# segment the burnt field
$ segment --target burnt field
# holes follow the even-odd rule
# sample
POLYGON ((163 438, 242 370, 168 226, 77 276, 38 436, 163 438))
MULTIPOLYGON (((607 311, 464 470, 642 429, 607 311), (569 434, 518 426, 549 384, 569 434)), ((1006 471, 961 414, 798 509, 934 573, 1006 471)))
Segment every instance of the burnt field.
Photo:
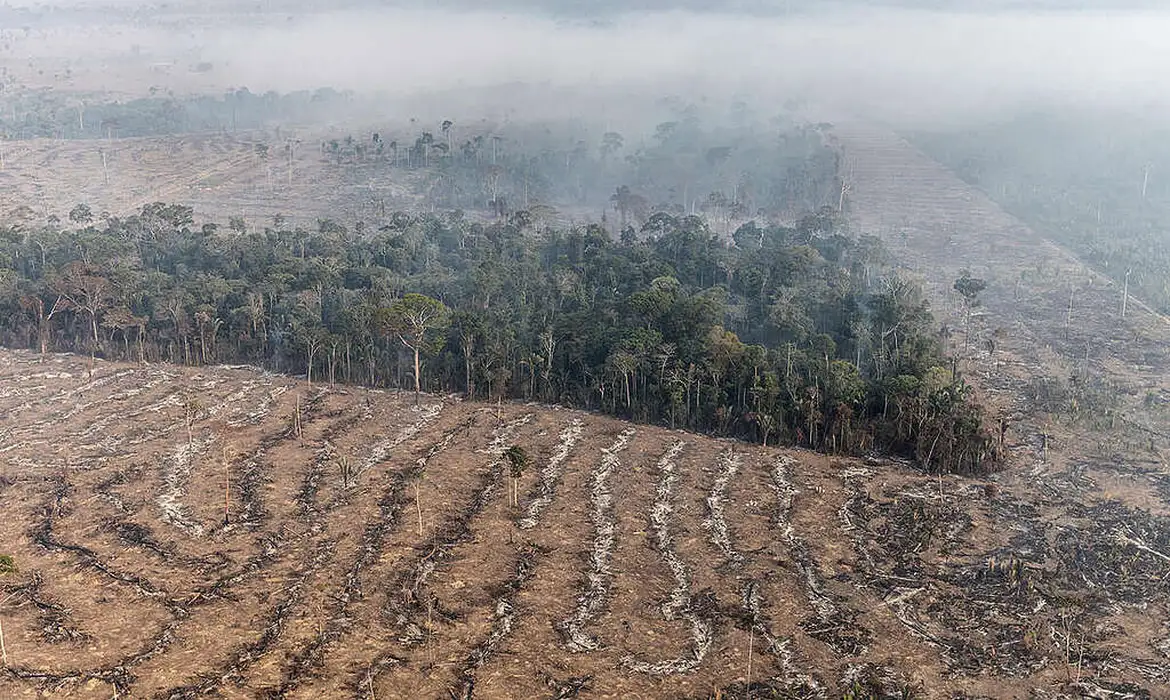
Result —
POLYGON ((263 230, 279 214, 292 225, 314 225, 318 217, 376 221, 385 208, 413 204, 414 174, 397 172, 394 177, 362 168, 344 169, 324 156, 315 137, 329 137, 327 130, 302 134, 290 158, 283 149, 288 135, 278 138, 273 132, 223 133, 194 133, 168 137, 117 138, 100 140, 38 139, 5 142, 0 152, 0 212, 11 223, 37 228, 51 219, 65 222, 71 209, 81 203, 90 206, 95 217, 103 213, 118 217, 136 214, 146 203, 178 201, 192 208, 197 219, 226 225, 229 217, 239 217, 250 229, 263 230))
POLYGON ((1093 479, 997 483, 922 476, 902 465, 854 462, 707 438, 550 407, 515 404, 498 407, 427 396, 314 385, 249 369, 96 364, 69 355, 0 354, 0 539, 17 570, 0 577, 0 609, 7 661, 0 674, 3 697, 344 697, 842 697, 958 697, 1163 697, 1170 665, 1165 603, 1170 577, 1170 517, 1131 505, 1140 476, 1104 499, 1093 479), (522 447, 531 459, 515 482, 505 453, 522 447))

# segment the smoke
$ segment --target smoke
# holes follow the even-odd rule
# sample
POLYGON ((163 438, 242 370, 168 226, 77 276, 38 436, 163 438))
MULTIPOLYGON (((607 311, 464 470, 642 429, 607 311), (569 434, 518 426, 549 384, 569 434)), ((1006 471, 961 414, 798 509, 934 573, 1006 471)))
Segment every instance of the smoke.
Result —
MULTIPOLYGON (((539 94, 556 95, 562 112, 615 109, 632 95, 680 94, 717 100, 745 98, 761 109, 796 99, 828 117, 855 113, 905 126, 992 118, 1020 110, 1046 107, 1165 108, 1170 91, 1170 12, 1153 10, 1022 12, 928 11, 834 5, 825 10, 798 14, 745 14, 675 11, 626 13, 599 20, 568 20, 525 11, 456 11, 401 8, 300 12, 165 14, 150 22, 144 14, 117 14, 109 27, 70 26, 57 15, 52 26, 36 29, 17 49, 30 57, 103 54, 135 44, 143 60, 203 61, 214 65, 213 78, 221 88, 246 86, 253 91, 335 88, 398 97, 422 93, 460 93, 513 82, 542 86, 534 102, 502 106, 517 113, 541 109, 539 94), (117 37, 117 42, 94 43, 102 35, 117 37), (570 92, 583 99, 563 101, 570 92)), ((183 75, 170 77, 178 89, 186 89, 183 75)))

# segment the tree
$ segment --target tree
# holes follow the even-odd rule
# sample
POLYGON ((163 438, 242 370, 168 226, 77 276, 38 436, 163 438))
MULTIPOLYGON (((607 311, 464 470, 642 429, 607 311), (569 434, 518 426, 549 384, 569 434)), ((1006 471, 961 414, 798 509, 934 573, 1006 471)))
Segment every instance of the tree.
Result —
POLYGON ((109 304, 111 299, 110 280, 93 265, 77 261, 66 266, 62 274, 54 282, 55 291, 74 308, 88 315, 92 341, 91 354, 101 345, 98 330, 97 317, 109 304))
POLYGON ((91 208, 87 205, 83 203, 75 206, 69 213, 68 218, 72 223, 88 226, 93 220, 93 216, 91 208))
POLYGON ((649 207, 645 198, 635 193, 627 185, 620 185, 610 197, 615 209, 619 214, 621 230, 627 227, 627 218, 632 214, 636 217, 642 217, 649 207))
POLYGON ((414 382, 415 400, 417 404, 421 390, 421 355, 423 351, 436 352, 442 348, 446 340, 440 331, 446 328, 450 320, 450 310, 440 301, 421 294, 409 293, 392 304, 385 312, 385 321, 386 329, 397 336, 402 344, 412 351, 414 360, 414 382))
POLYGON ((185 397, 183 402, 184 416, 184 421, 186 429, 188 450, 191 449, 193 442, 193 429, 195 422, 204 408, 201 401, 197 398, 188 394, 185 397))
POLYGON ((46 314, 44 300, 37 294, 28 294, 19 299, 19 306, 27 312, 34 314, 37 323, 39 347, 42 358, 46 354, 51 336, 51 323, 53 316, 69 308, 69 302, 60 294, 46 314))
POLYGON ((443 121, 441 124, 441 132, 446 136, 447 142, 447 151, 451 151, 451 132, 454 122, 448 119, 443 121))
POLYGON ((511 504, 518 507, 518 496, 519 480, 530 463, 530 459, 526 451, 520 445, 512 445, 504 452, 504 456, 508 464, 511 480, 511 504))
POLYGON ((600 152, 603 162, 611 156, 622 149, 624 143, 624 139, 620 133, 610 131, 603 134, 600 148, 600 152))
POLYGON ((127 362, 130 358, 128 333, 132 328, 137 330, 136 336, 139 342, 139 362, 144 362, 141 342, 142 338, 142 330, 147 321, 145 317, 136 316, 125 306, 119 306, 108 311, 103 318, 102 327, 108 329, 112 338, 114 330, 122 334, 124 352, 123 353, 124 358, 127 362))
POLYGON ((971 276, 970 270, 963 269, 952 287, 963 297, 965 310, 965 324, 966 328, 965 349, 969 345, 971 310, 980 304, 978 296, 988 285, 983 279, 971 276))
POLYGON ((484 325, 481 317, 474 312, 460 311, 455 314, 454 323, 459 341, 459 347, 463 356, 465 373, 465 391, 468 398, 475 397, 475 387, 472 368, 475 349, 479 339, 482 335, 484 325))

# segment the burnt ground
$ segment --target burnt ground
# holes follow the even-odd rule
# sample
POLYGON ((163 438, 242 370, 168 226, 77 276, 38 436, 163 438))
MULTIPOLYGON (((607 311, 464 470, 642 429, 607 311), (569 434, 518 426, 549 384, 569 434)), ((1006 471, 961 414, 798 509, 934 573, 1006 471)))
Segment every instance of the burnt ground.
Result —
POLYGON ((245 368, 185 368, 98 363, 91 375, 86 358, 0 351, 0 553, 11 554, 19 571, 0 577, 0 614, 8 663, 0 670, 0 697, 154 698, 905 697, 1170 697, 1170 472, 1165 467, 1168 323, 1135 300, 1122 320, 1117 287, 1043 240, 901 141, 880 130, 843 126, 836 132, 849 167, 855 228, 880 235, 931 293, 965 377, 1008 424, 1006 470, 990 479, 932 478, 898 462, 862 462, 711 439, 568 410, 528 405, 489 406, 429 395, 416 407, 410 395, 314 385, 245 368), (962 267, 990 282, 966 338, 963 309, 950 287, 962 267), (501 452, 516 443, 534 457, 513 506, 501 452), (184 407, 193 397, 200 406, 188 434, 184 407))
MULTIPOLYGON (((881 236, 904 271, 924 283, 936 315, 950 328, 947 341, 964 377, 1007 427, 1007 468, 992 481, 985 502, 960 514, 939 509, 938 490, 885 483, 886 471, 853 480, 862 490, 846 510, 868 533, 884 533, 870 543, 855 541, 870 582, 890 601, 903 627, 940 650, 949 665, 989 675, 1071 678, 1078 692, 1090 697, 1170 696, 1170 622, 1165 597, 1170 588, 1170 474, 1165 461, 1170 445, 1170 380, 1170 320, 1131 297, 1123 317, 1121 287, 1041 236, 892 133, 873 126, 843 123, 833 133, 848 172, 851 224, 855 232, 881 236), (952 285, 965 269, 989 282, 967 328, 965 307, 952 285), (907 540, 927 538, 939 549, 930 557, 899 555, 907 540), (934 580, 923 588, 923 570, 934 580)), ((961 487, 977 500, 980 483, 961 487)))
POLYGON ((90 376, 87 358, 0 352, 0 532, 20 571, 0 578, 0 608, 8 665, 0 671, 0 697, 253 698, 789 697, 1056 697, 1096 691, 1099 697, 1163 697, 1170 644, 1164 606, 1170 572, 1170 519, 1127 500, 1143 478, 1118 477, 1111 497, 1081 497, 1104 476, 1093 469, 1059 478, 1051 471, 990 481, 929 477, 897 463, 866 463, 707 438, 573 411, 530 405, 489 406, 429 395, 416 407, 410 394, 314 385, 245 368, 183 368, 98 363, 90 376), (513 506, 501 452, 516 443, 534 456, 513 506), (184 405, 193 396, 200 406, 188 437, 184 405))

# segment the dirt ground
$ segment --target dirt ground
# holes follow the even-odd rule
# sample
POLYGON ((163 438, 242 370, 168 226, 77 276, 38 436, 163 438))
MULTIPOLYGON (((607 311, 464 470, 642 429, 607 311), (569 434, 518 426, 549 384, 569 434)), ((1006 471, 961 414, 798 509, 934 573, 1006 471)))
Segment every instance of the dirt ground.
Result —
POLYGON ((867 464, 638 426, 578 411, 519 404, 496 407, 427 395, 417 407, 409 394, 314 385, 245 368, 185 368, 97 363, 91 375, 85 358, 3 351, 0 355, 0 531, 19 571, 0 578, 0 614, 8 663, 0 673, 1 697, 306 698, 750 697, 781 697, 839 697, 856 685, 877 697, 1029 697, 1075 696, 1092 688, 1111 688, 1116 697, 1163 697, 1170 638, 1164 610, 1170 546, 1165 519, 1126 504, 1130 483, 1117 482, 1118 496, 1075 511, 1059 496, 1039 497, 1052 476, 1036 477, 1033 497, 1025 500, 1012 484, 923 476, 900 464, 867 464), (515 444, 531 455, 511 503, 512 481, 502 453, 515 444))
MULTIPOLYGON (((1170 553, 1170 475, 1166 463, 1170 426, 1166 408, 1170 390, 1170 320, 1131 297, 1122 314, 1122 288, 1003 211, 988 198, 890 132, 869 124, 841 123, 835 130, 850 179, 850 214, 855 231, 882 236, 905 273, 925 283, 937 317, 950 328, 948 342, 965 378, 1007 425, 1008 469, 996 478, 993 508, 969 512, 974 521, 952 523, 952 534, 1012 512, 1015 522, 1010 529, 994 528, 1000 549, 985 552, 987 568, 978 586, 1014 586, 1020 602, 1037 610, 1031 620, 1018 619, 996 633, 1013 655, 995 665, 1038 668, 1048 662, 1031 647, 1040 635, 1064 647, 1059 663, 1090 697, 1129 697, 1145 686, 1157 697, 1170 697, 1170 621, 1166 607, 1170 553), (965 270, 988 281, 968 329, 962 299, 951 287, 965 270), (1135 687, 1118 688, 1085 671, 1088 658, 1101 669, 1132 671, 1135 687)), ((916 594, 902 625, 926 638, 937 636, 916 594)), ((972 625, 972 611, 952 608, 947 625, 972 625)), ((934 564, 948 569, 967 549, 956 545, 948 559, 934 564)), ((957 570, 949 576, 951 585, 971 583, 957 570)), ((858 503, 860 513, 874 513, 874 505, 858 503)), ((875 563, 886 551, 879 547, 871 553, 875 563)), ((883 487, 868 482, 870 494, 883 487)))
POLYGON ((88 204, 96 217, 105 212, 118 217, 132 214, 152 202, 177 203, 193 208, 196 225, 211 221, 226 226, 229 217, 240 216, 251 230, 273 225, 273 216, 284 215, 288 225, 315 228, 319 219, 329 218, 351 227, 359 220, 374 228, 395 208, 410 207, 415 201, 414 173, 334 163, 321 151, 321 142, 349 132, 286 129, 281 131, 189 134, 173 137, 92 140, 58 140, 42 139, 0 142, 0 213, 8 222, 33 227, 44 224, 53 216, 69 226, 68 213, 78 204, 88 204), (290 138, 298 140, 290 163, 285 146, 290 138), (268 156, 257 150, 259 145, 269 146, 268 156))
MULTIPOLYGON (((120 365, 58 355, 0 352, 0 554, 11 555, 18 571, 0 577, 0 612, 6 661, 0 666, 0 697, 291 698, 767 697, 1170 698, 1170 473, 1164 459, 1170 437, 1170 323, 1133 300, 1121 319, 1119 290, 886 131, 842 124, 837 132, 847 160, 855 228, 884 237, 908 272, 925 282, 965 377, 1008 423, 1006 471, 986 480, 929 477, 902 463, 856 461, 711 439, 552 407, 482 405, 430 395, 416 407, 410 395, 315 385, 250 369, 120 365), (989 281, 968 333, 952 283, 964 268, 989 281), (502 454, 516 444, 532 455, 529 466, 514 484, 502 454)), ((62 217, 81 195, 97 210, 126 213, 151 200, 178 201, 219 212, 240 209, 257 226, 277 212, 310 219, 332 205, 330 187, 303 186, 301 213, 263 209, 290 200, 255 149, 258 134, 108 141, 105 168, 95 143, 27 142, 6 145, 0 210, 27 200, 62 217)), ((309 147, 294 162, 293 187, 324 181, 329 162, 309 147)))

